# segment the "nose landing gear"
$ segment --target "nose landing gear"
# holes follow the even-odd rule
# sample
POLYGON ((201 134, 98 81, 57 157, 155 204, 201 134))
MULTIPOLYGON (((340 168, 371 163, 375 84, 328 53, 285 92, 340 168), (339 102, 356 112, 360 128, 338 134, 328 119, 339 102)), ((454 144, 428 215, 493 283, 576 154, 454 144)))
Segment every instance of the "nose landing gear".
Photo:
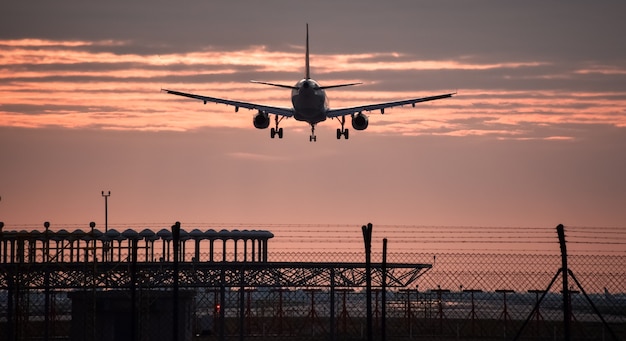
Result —
POLYGON ((315 124, 311 124, 311 129, 310 142, 316 142, 315 128, 315 124))

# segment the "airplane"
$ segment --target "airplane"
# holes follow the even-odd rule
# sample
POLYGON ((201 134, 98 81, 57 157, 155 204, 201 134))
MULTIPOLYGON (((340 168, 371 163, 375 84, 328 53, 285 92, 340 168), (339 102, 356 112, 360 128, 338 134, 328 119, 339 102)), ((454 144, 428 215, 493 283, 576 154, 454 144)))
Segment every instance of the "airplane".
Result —
POLYGON ((234 106, 236 112, 241 108, 258 111, 253 118, 253 126, 258 129, 267 129, 270 124, 270 115, 274 115, 274 127, 270 129, 272 139, 278 136, 279 140, 283 138, 283 127, 279 128, 279 123, 285 118, 293 118, 298 121, 307 122, 311 128, 310 141, 316 141, 315 128, 317 124, 330 118, 339 120, 341 127, 337 129, 337 139, 341 139, 342 135, 347 140, 349 136, 349 130, 345 128, 346 116, 350 115, 352 126, 355 130, 365 130, 368 126, 368 116, 362 113, 380 110, 381 115, 385 113, 385 109, 399 106, 410 105, 414 108, 416 103, 442 99, 452 97, 457 92, 425 97, 408 99, 404 100, 334 109, 329 108, 328 101, 325 90, 335 88, 357 85, 363 83, 352 83, 322 86, 316 81, 312 79, 310 74, 309 41, 309 32, 307 23, 306 28, 305 78, 301 79, 294 86, 251 80, 252 83, 274 86, 291 90, 292 107, 277 107, 253 103, 206 96, 166 89, 161 89, 165 93, 186 97, 203 101, 205 105, 209 102, 234 106))

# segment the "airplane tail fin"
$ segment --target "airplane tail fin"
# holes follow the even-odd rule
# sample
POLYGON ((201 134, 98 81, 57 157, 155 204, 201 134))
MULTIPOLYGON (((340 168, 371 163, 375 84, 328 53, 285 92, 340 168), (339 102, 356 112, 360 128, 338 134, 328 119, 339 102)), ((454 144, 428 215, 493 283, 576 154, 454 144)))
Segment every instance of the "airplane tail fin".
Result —
MULTIPOLYGON (((306 43, 305 66, 305 79, 311 79, 310 74, 309 41, 308 22, 306 25, 306 43)), ((294 86, 266 82, 251 80, 250 82, 254 83, 267 85, 284 88, 295 90, 298 90, 298 88, 294 86)), ((339 84, 320 87, 321 90, 328 89, 342 87, 357 85, 363 83, 357 82, 359 83, 355 83, 339 84)))
MULTIPOLYGON (((310 59, 309 54, 310 56, 309 41, 309 37, 308 22, 306 25, 306 45, 305 66, 305 78, 307 79, 311 79, 310 72, 310 59)), ((342 84, 320 87, 320 89, 326 89, 342 87, 349 86, 357 85, 363 83, 351 83, 349 84, 342 84)))
POLYGON ((306 79, 310 79, 310 73, 309 54, 309 39, 308 26, 308 22, 306 25, 306 47, 305 66, 305 77, 306 79))

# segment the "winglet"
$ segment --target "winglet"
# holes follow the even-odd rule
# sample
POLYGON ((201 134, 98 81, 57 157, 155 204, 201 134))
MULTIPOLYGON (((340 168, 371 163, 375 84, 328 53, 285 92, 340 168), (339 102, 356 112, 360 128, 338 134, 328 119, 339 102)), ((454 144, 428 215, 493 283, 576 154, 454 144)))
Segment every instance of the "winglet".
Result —
POLYGON ((305 71, 306 74, 305 75, 306 79, 310 79, 310 73, 309 54, 309 39, 308 26, 308 22, 306 25, 306 47, 305 66, 306 70, 305 71))

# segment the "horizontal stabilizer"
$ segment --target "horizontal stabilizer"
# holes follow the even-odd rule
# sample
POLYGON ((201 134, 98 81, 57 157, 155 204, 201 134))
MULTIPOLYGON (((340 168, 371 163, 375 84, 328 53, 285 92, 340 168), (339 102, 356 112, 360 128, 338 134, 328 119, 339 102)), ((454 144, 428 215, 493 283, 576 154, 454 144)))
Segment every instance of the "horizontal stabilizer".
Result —
POLYGON ((288 85, 279 84, 266 82, 252 80, 249 82, 253 83, 267 85, 284 88, 295 90, 299 89, 298 88, 294 86, 288 85))
POLYGON ((336 85, 324 86, 320 87, 320 89, 328 89, 333 88, 344 87, 358 85, 363 84, 359 82, 358 83, 340 84, 336 85))

